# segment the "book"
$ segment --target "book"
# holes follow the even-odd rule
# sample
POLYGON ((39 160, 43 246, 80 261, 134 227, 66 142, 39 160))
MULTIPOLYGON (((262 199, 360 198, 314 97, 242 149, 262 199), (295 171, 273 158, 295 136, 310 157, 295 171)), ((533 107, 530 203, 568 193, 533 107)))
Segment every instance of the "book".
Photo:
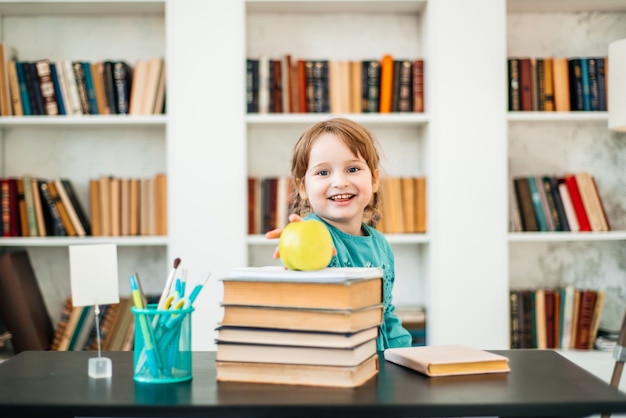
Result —
POLYGON ((354 332, 380 325, 382 321, 382 304, 353 310, 343 309, 325 309, 255 306, 233 305, 222 305, 223 311, 222 325, 301 330, 336 332, 354 332))
POLYGON ((608 231, 608 225, 605 219, 599 195, 596 192, 591 174, 585 170, 574 174, 578 187, 585 212, 588 218, 590 226, 592 231, 608 231))
POLYGON ((575 174, 566 174, 563 178, 568 190, 576 216, 577 222, 578 220, 579 231, 584 232, 592 231, 588 216, 585 209, 575 174))
POLYGON ((61 72, 67 88, 68 103, 66 105, 66 113, 69 115, 82 115, 83 113, 79 90, 73 67, 73 62, 69 60, 61 60, 57 61, 58 69, 62 69, 61 72))
MULTIPOLYGON (((47 235, 46 218, 44 215, 44 209, 41 198, 41 193, 39 189, 39 179, 32 176, 31 180, 31 186, 32 198, 36 221, 37 227, 36 226, 37 236, 42 237, 47 235)), ((45 212, 47 216, 47 209, 45 212)))
POLYGON ((4 42, 0 42, 0 116, 10 116, 13 114, 12 107, 10 90, 9 69, 9 62, 17 60, 17 50, 12 46, 4 42))
POLYGON ((350 388, 360 386, 378 374, 378 355, 373 355, 357 366, 348 367, 338 366, 327 366, 292 364, 253 363, 249 362, 227 362, 219 361, 215 363, 217 381, 226 382, 246 382, 276 384, 350 388))
POLYGON ((425 112, 424 99, 424 59, 414 59, 413 62, 413 67, 412 78, 413 82, 412 86, 413 90, 413 112, 425 112))
POLYGON ((101 114, 98 104, 96 93, 95 81, 94 80, 95 76, 92 70, 92 66, 90 62, 86 61, 82 61, 83 72, 84 76, 85 90, 87 94, 87 98, 89 102, 89 114, 96 115, 101 114))
POLYGON ((114 92, 116 106, 115 106, 117 114, 129 114, 130 94, 130 90, 133 78, 132 69, 128 63, 124 61, 113 61, 113 68, 114 92))
POLYGON ((538 228, 538 231, 549 231, 548 222, 546 218, 546 213, 544 210, 543 200, 541 196, 541 189, 537 182, 537 176, 528 176, 527 181, 534 213, 538 228))
POLYGON ((33 267, 28 254, 25 250, 9 250, 0 256, 0 315, 8 330, 12 335, 12 345, 15 353, 28 350, 45 350, 49 348, 54 335, 54 329, 33 267))
POLYGON ((56 191, 76 233, 77 236, 83 237, 87 235, 82 223, 78 215, 78 211, 76 209, 65 188, 65 186, 60 178, 56 178, 53 180, 56 191))
POLYGON ((87 89, 86 79, 85 68, 82 61, 72 61, 71 64, 73 70, 75 81, 77 87, 82 113, 85 115, 92 114, 91 103, 87 89))
POLYGON ((19 227, 19 236, 30 236, 29 226, 26 206, 24 188, 24 182, 22 177, 15 178, 17 190, 18 209, 19 227))
POLYGON ((597 295, 596 291, 589 289, 583 289, 581 291, 578 312, 578 316, 576 336, 573 348, 586 350, 592 342, 591 337, 591 329, 597 295))
POLYGON ((271 345, 260 344, 219 342, 216 354, 216 361, 256 362, 286 364, 302 364, 328 366, 356 366, 376 353, 376 339, 374 338, 353 347, 344 348, 271 345))
POLYGON ((521 111, 520 83, 520 59, 516 57, 509 57, 507 60, 508 91, 508 111, 521 111))
POLYGON ((575 111, 584 111, 582 78, 581 59, 577 57, 568 59, 568 73, 570 85, 570 110, 575 111))
POLYGON ((533 204, 530 192, 530 188, 526 177, 515 177, 513 180, 513 185, 515 190, 515 194, 518 204, 520 212, 523 231, 537 231, 538 227, 534 211, 533 204))
POLYGON ((61 221, 65 229, 67 236, 77 236, 78 234, 68 212, 68 209, 63 202, 56 185, 54 180, 49 180, 47 188, 50 196, 50 198, 56 207, 61 221))
POLYGON ((35 66, 38 78, 44 105, 44 110, 46 115, 58 115, 59 111, 57 99, 57 93, 55 90, 50 65, 50 60, 45 59, 35 61, 35 66))
POLYGON ((554 57, 553 62, 554 97, 555 109, 557 111, 570 111, 570 85, 567 58, 559 57, 554 57))
POLYGON ((91 235, 91 228, 90 221, 84 208, 79 199, 75 190, 72 182, 67 178, 61 178, 60 181, 67 196, 71 204, 86 235, 91 235))
POLYGON ((19 205, 18 196, 18 181, 17 177, 4 177, 0 179, 0 204, 2 211, 1 225, 2 227, 2 236, 7 237, 15 237, 20 236, 19 205))
POLYGON ((378 335, 378 327, 373 327, 351 333, 289 330, 268 328, 257 328, 224 326, 220 326, 216 329, 218 333, 216 343, 243 343, 273 345, 294 346, 348 348, 354 347, 366 341, 376 338, 378 335))
POLYGON ((558 187, 558 191, 562 201, 563 207, 569 230, 573 232, 576 232, 580 230, 577 217, 573 205, 569 191, 568 187, 562 178, 557 178, 558 187))
POLYGON ((50 71, 52 78, 54 88, 56 95, 58 110, 60 115, 67 115, 66 103, 68 102, 67 89, 65 85, 64 77, 61 73, 62 69, 58 68, 56 62, 50 62, 50 71))
POLYGON ((507 357, 461 344, 449 344, 445 345, 436 345, 420 347, 409 347, 389 348, 384 351, 385 360, 417 371, 428 376, 445 376, 510 372, 509 361, 507 357))
POLYGON ((222 304, 227 305, 245 305, 300 308, 335 309, 358 309, 382 303, 382 270, 378 268, 350 268, 346 267, 330 268, 313 271, 300 271, 288 270, 280 266, 255 267, 232 269, 229 275, 222 279, 223 291, 222 304))
POLYGON ((11 60, 7 63, 7 67, 9 82, 9 90, 10 96, 13 115, 18 116, 23 116, 24 114, 22 99, 20 88, 19 80, 17 74, 17 69, 16 60, 11 60))
POLYGON ((394 61, 392 56, 388 54, 385 54, 380 61, 380 92, 379 113, 390 113, 392 110, 392 101, 393 85, 394 61))

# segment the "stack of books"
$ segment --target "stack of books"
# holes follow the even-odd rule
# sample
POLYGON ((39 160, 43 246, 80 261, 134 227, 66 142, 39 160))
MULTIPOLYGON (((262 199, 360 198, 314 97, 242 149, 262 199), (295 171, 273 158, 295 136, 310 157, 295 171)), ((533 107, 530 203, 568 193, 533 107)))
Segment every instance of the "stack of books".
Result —
POLYGON ((378 268, 329 268, 313 271, 294 271, 275 266, 233 269, 223 280, 223 318, 217 330, 216 368, 218 381, 229 381, 340 387, 359 387, 378 373, 378 361, 376 340, 383 315, 382 269, 378 268))

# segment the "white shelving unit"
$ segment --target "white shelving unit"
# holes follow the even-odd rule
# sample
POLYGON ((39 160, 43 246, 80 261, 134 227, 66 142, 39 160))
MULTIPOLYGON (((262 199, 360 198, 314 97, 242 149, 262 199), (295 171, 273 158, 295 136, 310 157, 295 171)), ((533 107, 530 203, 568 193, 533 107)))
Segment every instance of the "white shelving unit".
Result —
MULTIPOLYGON (((45 177, 66 176, 75 179, 82 202, 86 202, 86 179, 99 174, 150 175, 162 170, 168 174, 168 237, 160 238, 114 239, 119 246, 120 289, 127 289, 127 275, 136 270, 149 280, 150 290, 160 291, 173 259, 180 256, 192 279, 209 269, 213 276, 195 304, 193 344, 195 349, 214 349, 215 327, 221 318, 219 278, 235 267, 272 263, 273 244, 260 236, 247 236, 247 175, 288 174, 292 146, 306 126, 328 115, 245 115, 245 57, 260 54, 333 59, 364 59, 389 53, 395 56, 424 57, 426 114, 354 115, 355 120, 374 131, 384 149, 383 167, 391 174, 427 175, 428 234, 389 236, 398 261, 394 303, 425 304, 428 310, 428 344, 456 342, 494 350, 509 347, 509 287, 551 282, 554 277, 574 277, 579 283, 602 284, 623 298, 625 269, 622 264, 626 225, 623 171, 617 172, 625 152, 623 137, 606 130, 606 114, 507 114, 506 57, 510 55, 563 55, 604 54, 610 40, 626 37, 626 8, 623 1, 419 0, 305 1, 297 0, 209 2, 198 0, 126 1, 0 1, 1 40, 17 46, 20 59, 59 58, 94 60, 109 57, 135 60, 161 54, 167 59, 167 115, 144 118, 91 117, 75 118, 0 118, 0 174, 17 176, 29 171, 45 177), (508 178, 515 173, 561 171, 586 168, 596 175, 608 209, 613 231, 607 234, 570 235, 508 234, 508 178)), ((0 246, 27 246, 51 311, 59 310, 69 291, 67 245, 106 241, 96 238, 83 240, 0 240, 0 246)))
MULTIPOLYGON (((556 286, 570 283, 582 288, 605 289, 607 297, 601 325, 614 329, 619 328, 626 303, 626 271, 622 263, 626 239, 626 185, 624 181, 623 161, 626 154, 626 136, 608 131, 608 112, 508 112, 508 126, 509 176, 555 174, 587 170, 596 178, 612 230, 605 233, 509 233, 510 287, 556 286)), ((507 56, 554 57, 607 56, 609 42, 626 37, 626 3, 619 1, 558 1, 550 2, 507 0, 507 56)))

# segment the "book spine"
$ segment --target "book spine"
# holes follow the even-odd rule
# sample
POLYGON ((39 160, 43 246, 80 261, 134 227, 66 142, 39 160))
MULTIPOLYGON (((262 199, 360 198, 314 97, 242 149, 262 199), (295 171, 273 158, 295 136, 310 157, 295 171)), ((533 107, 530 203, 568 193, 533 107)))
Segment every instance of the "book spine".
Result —
POLYGON ((100 113, 100 110, 98 106, 96 95, 94 77, 96 76, 92 71, 92 65, 88 62, 82 62, 83 71, 85 83, 85 91, 87 95, 87 99, 89 103, 89 114, 96 115, 100 113))
POLYGON ((66 115, 65 102, 66 101, 64 92, 62 86, 64 85, 64 81, 60 79, 59 72, 55 63, 50 62, 50 71, 52 78, 54 89, 56 93, 56 97, 58 109, 58 113, 61 115, 66 115))
POLYGON ((415 59, 413 62, 413 71, 412 75, 413 85, 412 84, 413 92, 413 112, 424 112, 424 63, 423 59, 415 59))
POLYGON ((35 66, 38 78, 44 106, 44 111, 46 115, 59 115, 59 110, 57 102, 57 94, 55 90, 50 67, 50 62, 47 60, 40 60, 35 62, 35 66))
POLYGON ((28 90, 26 78, 24 71, 24 67, 22 62, 16 61, 15 68, 17 76, 22 105, 23 111, 24 116, 32 115, 31 105, 28 90))
POLYGON ((120 61, 116 61, 113 66, 113 70, 115 90, 116 112, 118 114, 129 114, 129 102, 130 85, 132 81, 131 69, 127 63, 120 61))
POLYGON ((536 220, 537 220, 538 231, 549 231, 549 229, 542 201, 540 190, 538 186, 536 176, 529 176, 527 179, 536 220))
POLYGON ((508 58, 507 62, 508 84, 508 111, 521 111, 520 98, 520 72, 519 68, 520 62, 519 58, 508 58))
POLYGON ((52 195, 47 182, 43 181, 39 183, 41 194, 46 205, 51 218, 52 224, 52 231, 51 235, 56 236, 67 236, 68 234, 63 222, 57 206, 55 200, 52 195))
POLYGON ((74 61, 72 64, 80 101, 83 114, 91 114, 90 101, 88 96, 86 84, 84 67, 82 62, 78 61, 74 61))

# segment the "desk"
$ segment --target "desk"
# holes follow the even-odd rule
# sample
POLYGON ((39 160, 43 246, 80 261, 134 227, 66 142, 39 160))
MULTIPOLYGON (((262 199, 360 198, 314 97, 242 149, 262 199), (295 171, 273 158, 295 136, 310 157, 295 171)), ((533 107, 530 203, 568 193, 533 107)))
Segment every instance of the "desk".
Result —
POLYGON ((430 378, 380 359, 380 374, 356 389, 334 389, 314 387, 215 382, 215 352, 195 352, 193 359, 193 381, 174 384, 138 384, 133 381, 132 352, 110 352, 102 354, 113 360, 113 377, 109 379, 90 379, 87 374, 88 358, 96 356, 95 352, 66 352, 44 351, 23 352, 0 364, 0 417, 32 416, 51 417, 116 417, 255 417, 284 417, 315 418, 336 416, 384 418, 430 416, 585 416, 597 413, 626 412, 626 395, 553 351, 543 350, 507 350, 495 352, 509 357, 512 371, 506 374, 430 378))

